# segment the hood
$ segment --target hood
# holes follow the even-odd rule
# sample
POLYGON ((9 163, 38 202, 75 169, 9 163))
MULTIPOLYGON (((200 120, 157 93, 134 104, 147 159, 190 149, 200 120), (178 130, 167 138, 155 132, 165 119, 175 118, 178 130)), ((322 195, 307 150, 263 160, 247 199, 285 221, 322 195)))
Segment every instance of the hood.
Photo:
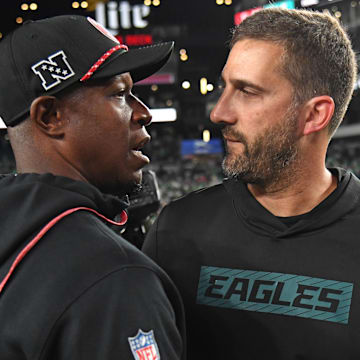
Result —
POLYGON ((354 211, 359 211, 360 195, 360 181, 350 172, 339 168, 329 169, 338 179, 338 188, 332 193, 322 202, 293 225, 289 227, 266 209, 252 196, 245 183, 232 179, 224 179, 224 185, 226 190, 233 199, 233 204, 239 219, 243 222, 245 226, 258 233, 273 238, 285 238, 300 233, 304 233, 316 231, 341 219, 354 211))
POLYGON ((42 227, 59 214, 69 209, 81 206, 91 208, 111 219, 122 212, 128 205, 126 202, 112 195, 104 194, 95 187, 89 184, 60 176, 55 176, 51 174, 19 174, 17 175, 11 175, 1 176, 0 183, 0 267, 5 260, 14 255, 22 245, 38 232, 42 227))

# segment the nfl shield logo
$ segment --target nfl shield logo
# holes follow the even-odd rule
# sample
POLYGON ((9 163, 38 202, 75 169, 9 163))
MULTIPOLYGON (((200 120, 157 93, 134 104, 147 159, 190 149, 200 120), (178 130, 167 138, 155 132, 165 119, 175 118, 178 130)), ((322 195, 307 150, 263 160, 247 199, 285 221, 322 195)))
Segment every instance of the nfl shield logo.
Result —
POLYGON ((129 337, 128 339, 133 356, 137 360, 160 360, 160 355, 157 344, 155 339, 153 330, 149 331, 150 332, 145 332, 139 329, 135 337, 129 337))

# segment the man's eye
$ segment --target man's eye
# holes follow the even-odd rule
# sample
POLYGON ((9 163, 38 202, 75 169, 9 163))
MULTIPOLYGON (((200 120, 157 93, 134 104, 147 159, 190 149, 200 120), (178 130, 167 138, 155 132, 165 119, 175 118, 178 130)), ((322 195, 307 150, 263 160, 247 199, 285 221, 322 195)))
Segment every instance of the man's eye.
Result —
POLYGON ((126 96, 126 92, 124 91, 120 91, 115 94, 115 96, 119 98, 122 98, 126 96))
POLYGON ((251 92, 244 88, 242 88, 240 89, 242 93, 244 93, 246 95, 252 96, 257 95, 255 93, 251 92))

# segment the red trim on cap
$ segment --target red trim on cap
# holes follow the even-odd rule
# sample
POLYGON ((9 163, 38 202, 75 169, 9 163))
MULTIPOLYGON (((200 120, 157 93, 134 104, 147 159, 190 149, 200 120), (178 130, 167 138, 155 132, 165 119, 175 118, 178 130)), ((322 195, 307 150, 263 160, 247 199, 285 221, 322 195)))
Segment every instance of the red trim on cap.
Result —
POLYGON ((95 213, 99 217, 114 225, 120 226, 125 224, 128 218, 127 213, 123 210, 121 214, 121 218, 120 222, 116 222, 107 218, 93 209, 84 207, 76 207, 78 208, 73 208, 65 211, 53 219, 43 227, 40 231, 25 247, 18 255, 12 264, 7 274, 0 284, 0 293, 2 292, 4 287, 15 269, 21 261, 27 254, 39 241, 53 226, 63 218, 75 212, 80 210, 84 210, 89 211, 95 213))
POLYGON ((124 50, 128 51, 128 47, 127 46, 123 44, 120 44, 110 49, 99 58, 92 66, 88 71, 80 80, 81 81, 85 81, 89 79, 93 74, 105 61, 105 60, 115 52, 121 49, 126 49, 124 50))

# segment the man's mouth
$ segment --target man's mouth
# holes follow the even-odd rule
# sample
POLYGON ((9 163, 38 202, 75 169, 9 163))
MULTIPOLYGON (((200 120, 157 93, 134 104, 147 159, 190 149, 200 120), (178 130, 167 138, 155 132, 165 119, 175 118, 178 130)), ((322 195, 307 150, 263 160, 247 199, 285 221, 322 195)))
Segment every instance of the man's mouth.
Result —
POLYGON ((224 140, 228 142, 242 142, 236 139, 224 136, 224 140))
POLYGON ((140 159, 145 163, 149 163, 150 161, 148 157, 141 152, 142 148, 149 142, 150 138, 151 137, 145 137, 135 145, 131 150, 131 151, 136 157, 140 159))

